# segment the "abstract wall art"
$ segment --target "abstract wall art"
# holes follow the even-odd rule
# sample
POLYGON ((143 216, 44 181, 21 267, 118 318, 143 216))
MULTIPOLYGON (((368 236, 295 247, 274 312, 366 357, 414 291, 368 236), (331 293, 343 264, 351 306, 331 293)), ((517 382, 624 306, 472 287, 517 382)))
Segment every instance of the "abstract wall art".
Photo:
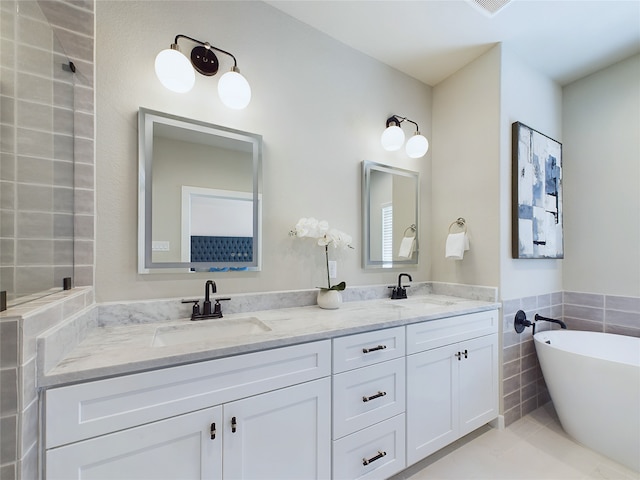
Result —
POLYGON ((512 126, 512 168, 513 172, 512 189, 513 202, 512 213, 512 258, 535 259, 539 258, 558 259, 564 256, 563 248, 562 167, 562 144, 543 134, 519 122, 514 122, 512 126))

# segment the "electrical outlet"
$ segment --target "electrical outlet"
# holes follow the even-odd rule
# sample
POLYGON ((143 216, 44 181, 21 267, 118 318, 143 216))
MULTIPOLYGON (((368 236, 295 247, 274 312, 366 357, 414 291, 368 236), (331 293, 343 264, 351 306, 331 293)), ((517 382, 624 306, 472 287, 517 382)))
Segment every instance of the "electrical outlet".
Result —
POLYGON ((335 261, 329 261, 328 264, 329 277, 332 278, 337 278, 337 262, 335 261))
POLYGON ((170 242, 168 241, 152 241, 152 251, 157 252, 166 252, 170 251, 170 242))

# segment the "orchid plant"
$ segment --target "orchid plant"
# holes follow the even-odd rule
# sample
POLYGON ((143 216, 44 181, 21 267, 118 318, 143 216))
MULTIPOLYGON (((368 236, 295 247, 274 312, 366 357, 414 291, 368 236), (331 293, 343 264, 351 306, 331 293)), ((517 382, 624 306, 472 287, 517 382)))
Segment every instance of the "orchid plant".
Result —
POLYGON ((336 290, 340 291, 346 289, 346 283, 343 281, 335 285, 331 285, 329 270, 329 255, 328 250, 330 245, 335 248, 351 248, 352 237, 344 232, 330 228, 328 222, 323 220, 319 221, 313 217, 307 218, 302 217, 297 223, 294 229, 289 232, 289 236, 294 236, 300 238, 309 238, 317 240, 317 245, 325 248, 325 257, 327 276, 327 287, 317 287, 323 290, 336 290))

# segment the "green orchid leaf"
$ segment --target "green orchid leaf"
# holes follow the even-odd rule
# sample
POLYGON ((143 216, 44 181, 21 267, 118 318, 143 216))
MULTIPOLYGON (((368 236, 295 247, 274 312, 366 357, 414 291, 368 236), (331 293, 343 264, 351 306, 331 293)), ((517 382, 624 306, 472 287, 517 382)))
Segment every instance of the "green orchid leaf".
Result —
POLYGON ((346 289, 346 282, 343 281, 338 284, 332 286, 328 288, 326 287, 315 287, 317 288, 324 291, 332 290, 341 291, 346 289))

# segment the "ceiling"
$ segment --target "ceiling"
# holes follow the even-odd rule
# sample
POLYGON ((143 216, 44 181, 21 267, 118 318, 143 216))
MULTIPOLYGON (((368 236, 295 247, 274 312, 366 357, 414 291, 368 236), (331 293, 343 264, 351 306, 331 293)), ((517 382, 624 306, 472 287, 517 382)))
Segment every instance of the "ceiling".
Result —
MULTIPOLYGON (((501 42, 529 65, 560 84, 564 85, 640 52, 640 0, 513 0, 492 15, 471 0, 270 0, 268 4, 346 44, 431 86, 435 85, 501 42)), ((488 4, 495 0, 477 0, 488 4)))

